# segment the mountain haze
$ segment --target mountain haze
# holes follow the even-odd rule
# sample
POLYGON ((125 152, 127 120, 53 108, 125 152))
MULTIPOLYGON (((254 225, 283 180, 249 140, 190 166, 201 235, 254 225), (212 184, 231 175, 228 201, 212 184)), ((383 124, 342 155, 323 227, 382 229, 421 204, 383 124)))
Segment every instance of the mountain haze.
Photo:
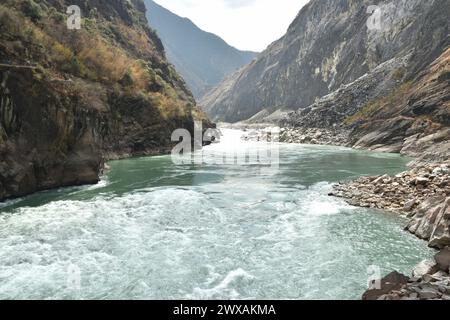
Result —
POLYGON ((145 0, 145 4, 147 9, 147 17, 151 27, 156 30, 164 45, 169 61, 173 63, 185 80, 196 98, 200 98, 207 91, 218 84, 228 75, 250 62, 256 56, 256 52, 245 51, 241 51, 229 45, 219 37, 211 33, 206 32, 197 27, 193 22, 186 18, 180 17, 159 5, 151 0, 145 0))

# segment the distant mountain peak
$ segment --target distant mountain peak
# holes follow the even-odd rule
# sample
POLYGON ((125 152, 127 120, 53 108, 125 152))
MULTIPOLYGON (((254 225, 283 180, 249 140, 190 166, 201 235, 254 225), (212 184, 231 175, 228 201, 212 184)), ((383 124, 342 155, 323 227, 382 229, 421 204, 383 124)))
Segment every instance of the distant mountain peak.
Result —
POLYGON ((231 46, 218 36, 212 33, 201 30, 197 25, 188 18, 179 16, 151 0, 144 0, 147 10, 147 18, 151 27, 156 30, 164 45, 169 60, 183 77, 196 98, 201 98, 205 93, 218 84, 225 78, 253 60, 257 54, 256 52, 246 51, 241 51, 231 46))

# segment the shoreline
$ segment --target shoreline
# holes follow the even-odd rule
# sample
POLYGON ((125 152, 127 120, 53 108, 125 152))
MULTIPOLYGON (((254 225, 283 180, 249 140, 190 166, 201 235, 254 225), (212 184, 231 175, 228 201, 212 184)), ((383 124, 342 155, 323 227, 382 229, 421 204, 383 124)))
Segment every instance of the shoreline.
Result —
MULTIPOLYGON (((380 287, 367 290, 363 296, 363 300, 450 300, 450 160, 422 162, 417 156, 407 155, 412 157, 412 161, 408 165, 408 170, 393 176, 385 175, 361 177, 352 181, 340 182, 333 186, 333 191, 328 195, 340 198, 354 206, 378 209, 396 213, 410 219, 404 230, 427 242, 429 246, 440 251, 436 255, 434 260, 424 260, 413 270, 410 277, 394 271, 381 279, 380 287)), ((284 143, 343 146, 361 150, 350 143, 350 131, 339 128, 328 129, 318 128, 298 128, 280 127, 280 142, 284 143)), ((266 138, 261 128, 253 125, 247 126, 240 124, 240 128, 248 129, 242 139, 247 140, 257 139, 259 141, 266 138)), ((387 145, 372 151, 393 153, 391 148, 387 145)), ((265 128, 276 126, 271 124, 265 128)))
MULTIPOLYGON (((337 183, 328 195, 342 199, 351 205, 388 211, 405 216, 410 220, 405 230, 423 240, 428 241, 430 247, 441 251, 437 253, 434 261, 423 260, 417 267, 413 269, 411 277, 400 274, 395 271, 381 279, 381 289, 371 289, 363 294, 363 300, 414 300, 429 299, 450 300, 450 160, 444 163, 424 164, 412 161, 408 170, 393 176, 384 175, 374 176, 364 176, 351 181, 337 183)), ((341 146, 353 148, 348 141, 350 134, 337 129, 307 128, 280 128, 280 142, 284 143, 341 146)), ((266 131, 270 127, 279 127, 274 124, 237 124, 221 124, 219 128, 230 128, 243 130, 242 140, 267 139, 266 131)), ((129 154, 105 153, 102 170, 108 171, 107 161, 146 156, 154 156, 167 154, 166 147, 137 154, 129 154)))

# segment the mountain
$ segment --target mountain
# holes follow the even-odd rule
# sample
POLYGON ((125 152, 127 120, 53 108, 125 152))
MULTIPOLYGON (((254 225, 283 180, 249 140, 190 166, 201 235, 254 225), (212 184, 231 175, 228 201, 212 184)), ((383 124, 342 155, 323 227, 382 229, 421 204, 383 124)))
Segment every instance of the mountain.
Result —
POLYGON ((257 53, 248 51, 242 51, 230 46, 223 40, 214 34, 203 31, 187 18, 182 18, 174 14, 151 0, 145 0, 145 4, 147 8, 147 17, 151 27, 156 30, 166 49, 169 61, 172 62, 183 77, 196 98, 200 98, 205 93, 213 87, 220 83, 226 76, 234 72, 254 59, 257 53))
POLYGON ((148 27, 143 0, 40 0, 3 0, 0 5, 0 122, 0 200, 24 195, 37 191, 57 187, 98 182, 104 160, 166 152, 174 145, 170 140, 172 131, 177 128, 186 128, 193 132, 194 117, 210 124, 196 107, 194 99, 184 82, 166 59, 163 46, 155 32, 148 27), (70 5, 79 5, 83 18, 80 30, 68 30, 67 20, 71 17, 65 13, 70 5))
MULTIPOLYGON (((346 117, 352 116, 373 100, 387 95, 403 84, 411 82, 417 84, 421 82, 417 76, 428 68, 443 54, 449 43, 449 0, 422 1, 418 0, 383 1, 319 0, 311 0, 300 12, 289 28, 285 36, 271 45, 251 63, 229 77, 206 95, 199 103, 209 115, 215 119, 230 122, 245 120, 263 111, 271 113, 279 109, 300 110, 297 119, 303 116, 302 110, 316 109, 320 98, 324 97, 348 86, 346 98, 353 98, 353 90, 359 90, 359 98, 351 104, 340 101, 346 117), (367 13, 373 4, 379 7, 372 15, 367 13), (356 88, 357 85, 371 85, 366 89, 356 88), (369 18, 374 27, 369 29, 367 23, 369 18), (374 15, 379 16, 381 22, 379 26, 374 15), (365 83, 363 78, 368 79, 370 83, 365 83)), ((328 119, 332 113, 329 107, 334 106, 341 95, 335 94, 326 101, 322 101, 321 115, 328 119)))

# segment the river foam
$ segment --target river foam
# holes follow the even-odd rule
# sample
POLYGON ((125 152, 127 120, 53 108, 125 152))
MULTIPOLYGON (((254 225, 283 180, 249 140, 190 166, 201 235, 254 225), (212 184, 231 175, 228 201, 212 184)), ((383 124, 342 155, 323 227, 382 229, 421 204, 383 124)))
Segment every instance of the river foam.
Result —
MULTIPOLYGON (((394 173, 403 169, 404 161, 397 157, 379 155, 342 148, 284 145, 280 144, 280 167, 277 172, 263 173, 256 164, 211 166, 203 165, 176 166, 166 157, 143 158, 113 162, 102 185, 53 191, 18 200, 3 207, 0 217, 0 299, 232 299, 357 299, 366 287, 368 267, 377 262, 383 273, 395 269, 406 272, 415 264, 431 253, 422 242, 402 231, 402 218, 380 212, 350 206, 340 200, 327 196, 332 183, 344 178, 390 170, 394 173)), ((209 152, 220 152, 221 144, 210 147, 209 152)))

